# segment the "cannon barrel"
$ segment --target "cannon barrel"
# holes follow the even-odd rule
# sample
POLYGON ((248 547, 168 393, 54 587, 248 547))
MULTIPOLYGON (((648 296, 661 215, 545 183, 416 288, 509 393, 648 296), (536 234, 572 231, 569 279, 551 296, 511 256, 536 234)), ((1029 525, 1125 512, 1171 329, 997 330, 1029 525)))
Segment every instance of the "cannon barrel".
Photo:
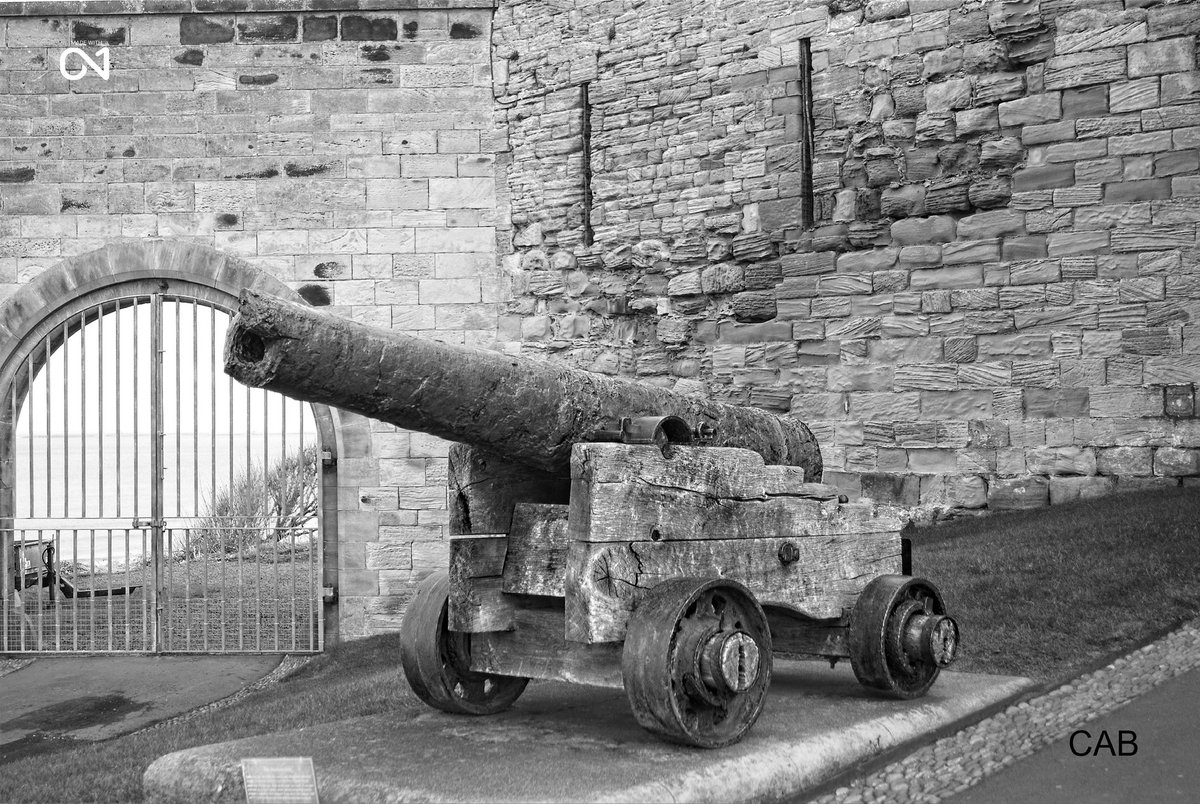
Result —
POLYGON ((821 454, 813 434, 802 422, 761 411, 677 394, 659 387, 542 361, 433 341, 355 322, 309 307, 245 289, 225 342, 225 371, 245 385, 267 388, 304 401, 323 403, 395 425, 478 447, 519 463, 560 474, 568 473, 572 445, 618 427, 622 417, 678 416, 693 426, 708 425, 716 430, 709 445, 747 448, 760 454, 768 464, 801 466, 807 480, 819 481, 822 470, 821 454))

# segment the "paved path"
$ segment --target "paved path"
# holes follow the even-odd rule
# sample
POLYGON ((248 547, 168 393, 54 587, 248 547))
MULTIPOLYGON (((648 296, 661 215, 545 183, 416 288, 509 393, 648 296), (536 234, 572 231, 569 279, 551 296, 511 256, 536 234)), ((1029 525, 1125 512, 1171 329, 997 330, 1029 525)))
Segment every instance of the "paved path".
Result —
POLYGON ((1070 736, 984 780, 980 785, 950 799, 953 804, 1005 804, 1023 801, 1050 804, 1152 802, 1193 802, 1200 796, 1200 670, 1193 670, 1159 686, 1151 692, 1108 715, 1078 726, 1079 733, 1072 741, 1070 736), (1123 735, 1130 742, 1128 733, 1132 732, 1134 745, 1120 745, 1123 735), (1075 756, 1071 749, 1078 753, 1091 752, 1087 757, 1075 756), (1111 749, 1102 741, 1107 734, 1111 749))
POLYGON ((64 740, 100 740, 127 733, 233 695, 279 665, 281 656, 210 656, 44 657, 0 677, 0 763, 45 750, 48 742, 60 743, 64 740))

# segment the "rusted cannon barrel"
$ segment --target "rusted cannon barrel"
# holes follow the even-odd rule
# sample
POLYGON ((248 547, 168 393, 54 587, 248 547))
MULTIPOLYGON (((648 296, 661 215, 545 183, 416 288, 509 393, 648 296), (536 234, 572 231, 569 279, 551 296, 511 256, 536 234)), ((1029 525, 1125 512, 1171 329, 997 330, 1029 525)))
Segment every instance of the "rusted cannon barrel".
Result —
POLYGON ((693 426, 705 424, 716 430, 709 445, 747 448, 759 453, 768 464, 803 466, 807 480, 819 481, 822 470, 821 454, 812 432, 801 422, 757 410, 679 395, 661 388, 542 361, 437 342, 347 320, 323 311, 248 290, 241 294, 239 310, 228 331, 225 347, 225 372, 246 385, 267 388, 298 399, 325 404, 414 430, 482 448, 519 463, 560 474, 567 474, 572 444, 596 439, 602 431, 617 429, 622 417, 678 416, 693 426))

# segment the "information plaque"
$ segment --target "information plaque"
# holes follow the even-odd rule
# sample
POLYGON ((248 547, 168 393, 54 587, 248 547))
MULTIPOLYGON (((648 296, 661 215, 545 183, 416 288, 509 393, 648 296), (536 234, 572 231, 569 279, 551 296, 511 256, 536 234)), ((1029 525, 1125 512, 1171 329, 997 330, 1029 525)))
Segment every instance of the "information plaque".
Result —
POLYGON ((319 804, 314 767, 311 757, 292 757, 288 758, 248 758, 242 760, 241 765, 247 804, 319 804))

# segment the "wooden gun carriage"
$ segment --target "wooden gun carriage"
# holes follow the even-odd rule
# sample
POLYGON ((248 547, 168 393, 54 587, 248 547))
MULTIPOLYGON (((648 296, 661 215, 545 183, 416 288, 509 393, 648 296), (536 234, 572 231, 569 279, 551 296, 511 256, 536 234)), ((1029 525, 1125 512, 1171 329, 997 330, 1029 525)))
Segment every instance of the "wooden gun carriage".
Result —
POLYGON ((548 363, 428 341, 359 324, 247 290, 226 341, 226 371, 241 381, 461 442, 450 451, 451 532, 449 570, 423 578, 402 622, 402 665, 413 691, 426 703, 444 711, 480 715, 502 711, 513 703, 533 677, 624 688, 637 722, 665 740, 705 747, 728 746, 744 737, 762 711, 775 655, 849 659, 859 682, 872 691, 903 699, 922 696, 957 653, 958 628, 931 582, 908 575, 901 509, 865 501, 853 503, 820 482, 821 456, 810 430, 798 421, 548 363))

